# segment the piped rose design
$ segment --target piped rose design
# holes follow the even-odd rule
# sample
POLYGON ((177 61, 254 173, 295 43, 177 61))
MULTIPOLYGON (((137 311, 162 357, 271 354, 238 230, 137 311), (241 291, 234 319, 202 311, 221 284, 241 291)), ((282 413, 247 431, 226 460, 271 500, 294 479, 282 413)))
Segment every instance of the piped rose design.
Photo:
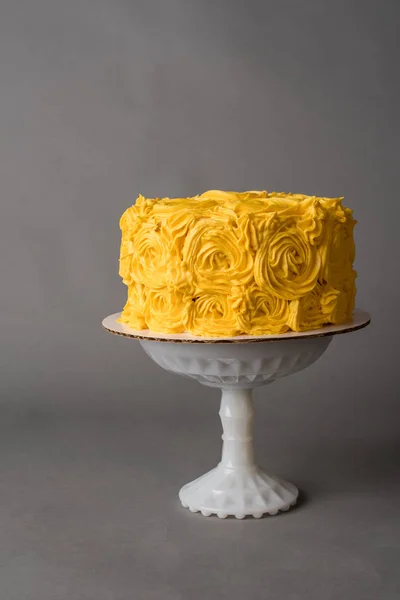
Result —
POLYGON ((119 321, 128 324, 133 328, 139 330, 146 328, 145 309, 147 294, 147 288, 141 284, 134 283, 128 287, 128 297, 119 321))
POLYGON ((216 219, 204 219, 197 222, 190 230, 185 241, 182 252, 183 266, 191 275, 194 284, 197 290, 219 292, 229 294, 232 285, 244 285, 250 281, 253 276, 253 257, 247 250, 241 238, 237 236, 233 228, 216 219))
POLYGON ((184 326, 182 322, 182 315, 185 310, 185 305, 192 300, 181 293, 170 291, 166 289, 149 291, 147 295, 145 306, 145 318, 148 329, 156 332, 179 333, 184 331, 184 326))
POLYGON ((238 333, 238 329, 235 312, 229 300, 227 295, 221 294, 202 292, 186 306, 183 315, 183 321, 185 330, 194 335, 203 335, 212 337, 225 336, 233 336, 238 333))
POLYGON ((168 285, 171 281, 170 274, 171 270, 176 265, 177 259, 176 253, 173 250, 173 246, 169 235, 156 224, 151 223, 143 223, 134 236, 131 245, 131 253, 129 257, 130 263, 130 270, 133 275, 134 281, 145 285, 151 289, 160 289, 168 285))
POLYGON ((289 301, 280 298, 259 288, 257 285, 253 284, 250 288, 234 288, 231 300, 233 306, 237 313, 238 328, 244 333, 252 335, 259 335, 283 333, 289 330, 288 320, 289 318, 289 301))
POLYGON ((277 214, 271 219, 263 241, 256 254, 254 269, 255 280, 258 286, 266 292, 283 299, 292 300, 297 299, 311 291, 317 282, 321 266, 321 259, 317 247, 309 244, 303 232, 292 218, 280 219, 277 214))
POLYGON ((300 299, 290 302, 288 324, 293 331, 302 331, 319 328, 325 324, 335 323, 335 313, 340 292, 331 286, 322 286, 318 282, 314 289, 306 295, 300 299))

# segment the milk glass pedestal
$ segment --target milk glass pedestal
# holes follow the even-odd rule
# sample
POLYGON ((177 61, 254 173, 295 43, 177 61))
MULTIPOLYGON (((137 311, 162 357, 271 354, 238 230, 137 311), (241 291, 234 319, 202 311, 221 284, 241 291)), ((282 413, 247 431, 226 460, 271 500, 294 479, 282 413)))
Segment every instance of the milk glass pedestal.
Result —
POLYGON ((231 516, 241 519, 248 515, 258 518, 265 514, 273 515, 287 510, 297 502, 298 490, 294 485, 264 471, 255 463, 252 434, 254 414, 252 394, 253 388, 271 383, 277 379, 299 371, 314 363, 325 351, 331 342, 334 335, 352 332, 367 326, 371 317, 364 311, 356 309, 351 322, 340 325, 334 325, 307 332, 255 337, 246 335, 229 338, 205 338, 184 334, 159 334, 146 330, 136 331, 117 321, 121 313, 113 314, 103 320, 103 328, 112 333, 138 340, 146 353, 161 367, 168 371, 196 380, 206 386, 220 388, 222 393, 219 415, 222 423, 223 435, 222 458, 214 469, 182 487, 178 494, 182 505, 193 512, 200 512, 205 516, 216 515, 220 518, 231 516))

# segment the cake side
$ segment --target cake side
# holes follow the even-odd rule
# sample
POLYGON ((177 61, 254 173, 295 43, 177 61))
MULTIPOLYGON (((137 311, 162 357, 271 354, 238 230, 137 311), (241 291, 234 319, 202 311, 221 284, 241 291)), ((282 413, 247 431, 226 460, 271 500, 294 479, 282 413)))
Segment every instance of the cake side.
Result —
POLYGON ((259 191, 239 193, 212 190, 194 198, 169 198, 149 199, 139 196, 135 204, 126 210, 121 219, 120 276, 128 288, 128 297, 120 320, 135 329, 149 329, 156 332, 169 333, 187 332, 202 336, 233 336, 243 334, 258 335, 310 330, 329 324, 340 324, 350 319, 354 308, 356 273, 353 268, 355 250, 353 232, 355 222, 350 209, 343 206, 342 199, 259 191))

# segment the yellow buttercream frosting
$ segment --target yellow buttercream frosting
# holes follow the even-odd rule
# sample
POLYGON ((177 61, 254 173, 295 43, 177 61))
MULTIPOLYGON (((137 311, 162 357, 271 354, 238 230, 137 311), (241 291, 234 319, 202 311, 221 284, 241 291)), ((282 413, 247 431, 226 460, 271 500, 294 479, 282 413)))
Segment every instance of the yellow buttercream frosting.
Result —
POLYGON ((122 233, 119 272, 128 289, 128 297, 120 321, 136 329, 149 329, 155 332, 168 333, 188 332, 200 336, 222 336, 278 334, 290 331, 306 331, 328 324, 340 324, 350 319, 354 308, 356 273, 353 268, 355 250, 353 236, 354 220, 350 209, 343 206, 342 199, 261 191, 252 191, 240 193, 212 190, 191 198, 164 198, 148 199, 140 195, 135 204, 126 210, 119 221, 122 233))

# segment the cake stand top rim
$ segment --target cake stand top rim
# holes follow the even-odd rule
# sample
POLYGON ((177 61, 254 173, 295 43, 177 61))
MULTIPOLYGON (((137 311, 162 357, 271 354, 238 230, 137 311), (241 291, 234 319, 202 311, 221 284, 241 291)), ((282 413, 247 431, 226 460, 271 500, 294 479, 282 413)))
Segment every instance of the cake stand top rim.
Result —
POLYGON ((371 321, 371 315, 364 310, 356 308, 353 313, 353 317, 351 321, 338 325, 327 325, 321 328, 311 330, 302 332, 295 332, 291 331, 286 333, 256 336, 242 335, 230 337, 204 337, 196 336, 186 333, 169 334, 165 333, 159 333, 148 330, 135 330, 124 324, 116 321, 121 316, 121 312, 112 314, 103 319, 102 325, 105 330, 113 334, 142 341, 166 342, 171 343, 206 343, 210 344, 223 343, 237 344, 242 343, 273 342, 277 342, 292 339, 307 339, 324 337, 347 333, 359 330, 369 325, 371 321))

